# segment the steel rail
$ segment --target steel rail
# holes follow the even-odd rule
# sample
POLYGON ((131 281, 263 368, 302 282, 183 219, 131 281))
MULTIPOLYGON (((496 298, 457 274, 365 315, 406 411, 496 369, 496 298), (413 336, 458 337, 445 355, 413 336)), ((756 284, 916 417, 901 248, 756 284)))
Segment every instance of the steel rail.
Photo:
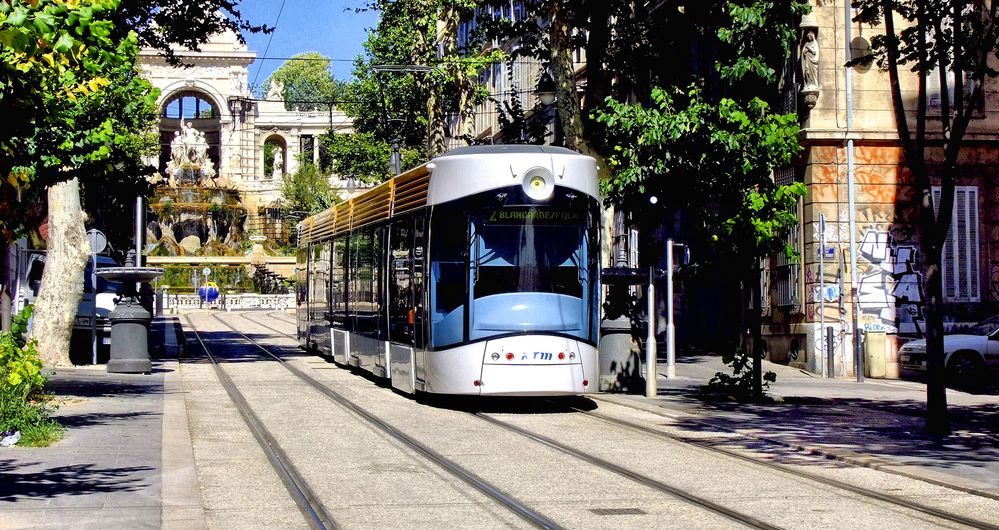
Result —
POLYGON ((528 507, 522 502, 507 494, 451 460, 384 421, 298 368, 294 366, 259 343, 241 332, 217 315, 212 315, 220 322, 245 340, 276 360, 284 367, 315 389, 335 402, 359 416, 392 437, 406 445, 432 462, 497 502, 528 522, 540 528, 551 529, 561 529, 558 524, 528 507))
POLYGON ((479 412, 471 412, 470 414, 482 420, 523 436, 588 463, 620 475, 633 481, 675 497, 750 527, 769 530, 776 530, 780 528, 769 524, 760 520, 700 497, 693 495, 682 490, 612 463, 608 461, 563 444, 553 439, 530 431, 479 412))
POLYGON ((189 315, 184 315, 189 327, 205 353, 210 359, 222 385, 231 400, 236 406, 241 416, 308 522, 314 529, 336 529, 341 528, 328 513, 322 503, 269 431, 252 410, 245 398, 211 352, 192 322, 189 315))
POLYGON ((919 512, 955 523, 985 530, 999 530, 999 526, 917 503, 834 479, 796 469, 784 464, 767 461, 730 450, 714 446, 707 443, 682 437, 654 429, 647 426, 574 407, 569 408, 590 417, 625 428, 699 448, 706 451, 721 454, 731 458, 772 469, 794 476, 819 483, 869 498, 919 512))
MULTIPOLYGON (((575 411, 600 420, 677 442, 695 446, 704 450, 721 454, 743 461, 777 470, 781 472, 867 497, 970 527, 986 530, 999 530, 999 526, 917 503, 858 486, 793 468, 782 464, 770 462, 711 445, 650 428, 646 426, 574 407, 570 408, 575 411)), ((973 492, 934 482, 928 482, 938 486, 970 494, 977 494, 973 492)), ((251 321, 275 332, 288 336, 289 334, 244 316, 251 321)), ((917 477, 909 477, 915 480, 926 481, 917 477)))

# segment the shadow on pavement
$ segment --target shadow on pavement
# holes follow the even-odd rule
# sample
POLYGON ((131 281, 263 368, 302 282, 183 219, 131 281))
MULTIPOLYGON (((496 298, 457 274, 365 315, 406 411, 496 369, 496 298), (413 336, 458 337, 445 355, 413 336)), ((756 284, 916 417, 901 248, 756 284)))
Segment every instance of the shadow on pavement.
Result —
POLYGON ((51 498, 67 496, 90 495, 97 493, 125 492, 138 490, 149 485, 141 479, 132 477, 133 474, 153 471, 153 468, 143 466, 111 468, 98 468, 91 464, 78 464, 50 467, 40 462, 30 462, 24 463, 9 459, 0 459, 0 469, 5 469, 5 477, 0 485, 0 501, 9 502, 25 499, 51 498), (15 470, 38 466, 38 471, 24 472, 16 472, 15 470))
POLYGON ((100 413, 62 414, 58 415, 57 419, 60 424, 68 429, 101 425, 109 425, 121 421, 152 417, 161 418, 161 413, 145 412, 129 412, 125 413, 100 413))
MULTIPOLYGON (((923 417, 925 406, 922 401, 896 400, 889 403, 866 399, 838 398, 833 399, 792 397, 781 403, 740 403, 728 401, 712 401, 691 393, 688 388, 663 392, 675 401, 696 402, 699 410, 697 419, 677 418, 672 425, 691 432, 751 431, 766 438, 796 445, 817 446, 879 456, 889 456, 914 464, 923 464, 946 468, 957 466, 984 466, 999 461, 999 408, 993 405, 950 406, 953 434, 945 439, 925 434, 923 417)), ((787 448, 749 438, 727 439, 726 444, 736 443, 773 456, 775 460, 786 461, 787 448)))

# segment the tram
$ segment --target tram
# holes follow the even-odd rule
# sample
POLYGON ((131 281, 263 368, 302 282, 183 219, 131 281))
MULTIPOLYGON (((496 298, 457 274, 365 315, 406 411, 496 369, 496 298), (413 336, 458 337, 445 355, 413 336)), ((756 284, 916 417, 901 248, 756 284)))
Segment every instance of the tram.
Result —
POLYGON ((467 395, 569 395, 596 392, 598 384, 599 280, 599 198, 595 159, 563 148, 527 145, 465 147, 456 149, 402 174, 356 197, 300 222, 297 267, 297 333, 301 347, 329 356, 338 364, 356 366, 388 380, 398 391, 467 395))

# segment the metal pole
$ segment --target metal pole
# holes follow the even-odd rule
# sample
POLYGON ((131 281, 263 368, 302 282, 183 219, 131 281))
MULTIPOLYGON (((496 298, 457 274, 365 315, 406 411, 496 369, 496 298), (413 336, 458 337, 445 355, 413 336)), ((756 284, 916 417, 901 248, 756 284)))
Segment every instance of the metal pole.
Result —
POLYGON ((853 111, 852 90, 852 67, 848 64, 852 59, 852 51, 851 2, 844 2, 845 57, 846 61, 845 72, 846 117, 847 137, 847 154, 848 200, 850 243, 850 269, 851 279, 852 323, 855 377, 857 382, 864 382, 863 356, 861 349, 861 335, 859 321, 858 277, 857 272, 855 240, 857 236, 855 221, 856 212, 855 195, 854 150, 854 142, 852 138, 853 111))
POLYGON ((835 375, 834 362, 834 330, 832 326, 826 327, 826 339, 827 361, 828 366, 827 367, 828 373, 833 376, 835 375))
POLYGON ((822 344, 819 349, 820 353, 821 374, 824 379, 829 376, 827 369, 826 350, 823 334, 824 326, 824 294, 825 287, 824 280, 825 246, 825 218, 824 213, 820 213, 819 222, 819 228, 820 232, 819 239, 820 244, 819 251, 819 331, 820 340, 822 344))
POLYGON ((648 327, 646 345, 646 398, 657 398, 657 361, 655 331, 655 325, 654 272, 654 266, 650 266, 649 277, 649 282, 647 294, 647 321, 648 327))
POLYGON ((96 300, 97 292, 96 280, 97 282, 96 270, 97 266, 96 261, 96 253, 94 250, 93 245, 91 245, 92 251, 92 266, 91 275, 92 297, 91 320, 91 334, 92 356, 92 364, 97 365, 97 330, 96 332, 97 308, 96 300))
POLYGON ((671 238, 667 240, 666 256, 667 260, 666 283, 666 297, 667 323, 666 327, 667 343, 667 368, 666 377, 670 379, 675 378, 675 333, 673 300, 674 296, 673 281, 673 271, 674 267, 673 250, 674 243, 671 238))
POLYGON ((400 139, 396 138, 397 139, 393 139, 391 144, 392 152, 390 163, 391 168, 394 175, 401 173, 401 168, 400 139))
POLYGON ((143 260, 143 244, 145 225, 145 218, 144 201, 142 196, 138 196, 136 200, 135 213, 135 267, 141 267, 144 265, 143 260))

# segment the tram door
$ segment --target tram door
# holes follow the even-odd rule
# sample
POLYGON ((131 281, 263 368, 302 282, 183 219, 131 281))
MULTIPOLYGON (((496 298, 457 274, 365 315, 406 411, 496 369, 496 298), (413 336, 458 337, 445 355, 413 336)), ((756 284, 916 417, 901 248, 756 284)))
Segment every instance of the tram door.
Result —
POLYGON ((405 391, 413 392, 416 380, 423 380, 423 372, 425 345, 423 289, 424 261, 425 216, 417 216, 397 220, 391 227, 388 286, 389 290, 389 332, 392 345, 391 357, 392 385, 405 391))

